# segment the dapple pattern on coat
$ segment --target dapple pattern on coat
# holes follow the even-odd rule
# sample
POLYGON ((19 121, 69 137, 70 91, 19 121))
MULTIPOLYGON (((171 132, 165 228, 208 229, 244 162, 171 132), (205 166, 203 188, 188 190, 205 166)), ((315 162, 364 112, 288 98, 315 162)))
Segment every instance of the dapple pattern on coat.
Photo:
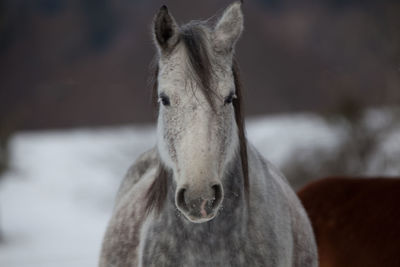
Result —
POLYGON ((299 201, 283 176, 245 140, 243 117, 241 110, 241 87, 238 70, 234 57, 234 47, 243 29, 243 17, 240 3, 236 2, 229 6, 214 26, 210 26, 208 21, 196 21, 179 27, 166 8, 162 7, 154 19, 154 35, 159 58, 155 80, 155 93, 159 102, 157 134, 157 146, 142 155, 130 169, 121 185, 111 219, 104 238, 100 261, 100 267, 123 266, 298 266, 317 266, 317 254, 313 233, 307 217, 299 201))

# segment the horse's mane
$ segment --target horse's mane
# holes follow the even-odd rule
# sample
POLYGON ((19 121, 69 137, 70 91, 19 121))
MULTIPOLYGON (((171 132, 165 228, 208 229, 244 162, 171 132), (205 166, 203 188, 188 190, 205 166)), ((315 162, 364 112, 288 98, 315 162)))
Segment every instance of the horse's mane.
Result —
MULTIPOLYGON (((203 92, 212 108, 213 105, 212 97, 216 95, 212 88, 211 83, 214 77, 212 62, 209 53, 208 44, 204 33, 205 27, 205 23, 201 22, 192 22, 184 26, 180 29, 179 38, 184 45, 187 51, 189 68, 190 73, 203 92)), ((238 127, 239 143, 239 151, 244 181, 243 181, 246 198, 248 200, 249 183, 248 164, 247 147, 245 133, 245 128, 242 104, 242 85, 240 79, 239 68, 236 60, 234 58, 231 70, 232 69, 237 98, 233 99, 233 104, 235 112, 235 119, 238 127)), ((145 208, 148 213, 154 209, 160 213, 166 198, 169 184, 168 176, 172 173, 160 162, 158 173, 156 178, 149 188, 146 195, 146 204, 145 208)), ((156 63, 154 70, 152 91, 153 104, 158 111, 158 75, 159 69, 156 63)))

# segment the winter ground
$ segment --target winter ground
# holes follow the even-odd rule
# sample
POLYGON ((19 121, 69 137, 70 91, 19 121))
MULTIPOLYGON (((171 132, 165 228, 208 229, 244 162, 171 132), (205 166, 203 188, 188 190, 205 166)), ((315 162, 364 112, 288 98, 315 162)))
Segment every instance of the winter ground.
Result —
MULTIPOLYGON (((108 220, 110 216, 114 197, 120 181, 129 166, 139 154, 155 144, 154 126, 136 127, 132 126, 95 129, 82 129, 63 131, 25 132, 15 135, 11 141, 11 169, 2 176, 0 187, 0 227, 4 240, 0 245, 0 266, 11 267, 22 267, 35 266, 48 267, 53 266, 62 267, 66 266, 83 267, 96 266, 102 238, 108 220)), ((303 152, 299 157, 312 157, 312 150, 324 151, 326 155, 336 155, 335 151, 347 134, 343 125, 333 124, 319 116, 311 114, 293 115, 254 118, 247 121, 247 131, 249 140, 259 149, 264 156, 281 168, 290 163, 294 153, 303 152)), ((393 161, 394 156, 400 156, 400 129, 389 130, 377 143, 375 157, 370 158, 371 168, 362 174, 372 174, 399 175, 398 161, 393 161), (391 158, 393 163, 386 161, 382 163, 380 158, 391 158)), ((368 129, 379 127, 390 119, 386 112, 371 111, 366 118, 368 129)))

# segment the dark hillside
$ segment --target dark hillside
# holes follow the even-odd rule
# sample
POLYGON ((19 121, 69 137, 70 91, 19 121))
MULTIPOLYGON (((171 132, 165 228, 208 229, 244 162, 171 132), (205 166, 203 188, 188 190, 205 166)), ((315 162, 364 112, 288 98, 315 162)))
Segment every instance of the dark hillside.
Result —
MULTIPOLYGON (((34 129, 150 122, 153 115, 150 103, 150 93, 147 84, 149 76, 148 68, 154 54, 150 31, 150 27, 153 15, 162 3, 166 3, 179 22, 185 22, 192 18, 207 18, 217 10, 222 10, 230 1, 176 1, 39 0, 1 0, 0 8, 0 127, 10 129, 34 129)), ((345 103, 354 102, 360 107, 398 103, 400 99, 400 5, 399 1, 285 0, 247 0, 244 6, 246 30, 238 48, 238 55, 247 91, 246 111, 248 115, 267 113, 302 111, 337 112, 345 103)))

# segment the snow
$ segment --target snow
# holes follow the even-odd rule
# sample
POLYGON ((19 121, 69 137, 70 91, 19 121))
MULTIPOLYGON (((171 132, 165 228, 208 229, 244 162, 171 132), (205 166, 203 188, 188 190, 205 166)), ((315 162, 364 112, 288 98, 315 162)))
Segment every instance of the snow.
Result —
POLYGON ((330 151, 335 149, 341 141, 341 129, 329 124, 321 117, 314 114, 300 114, 298 115, 280 115, 268 117, 254 118, 249 120, 247 124, 247 136, 250 142, 254 144, 259 151, 270 161, 277 166, 282 167, 292 155, 293 151, 306 151, 312 148, 319 148, 330 151))
MULTIPOLYGON (((11 169, 0 178, 0 229, 4 237, 4 242, 0 244, 0 266, 14 267, 43 266, 65 266, 84 267, 96 266, 102 239, 112 208, 115 194, 122 178, 129 166, 138 155, 155 144, 155 126, 132 126, 95 129, 80 129, 64 131, 24 132, 16 134, 11 140, 11 169)), ((333 153, 340 144, 345 135, 343 128, 329 123, 321 117, 313 114, 287 115, 254 118, 247 120, 247 134, 249 139, 260 151, 263 155, 281 168, 288 162, 294 151, 304 151, 303 157, 307 156, 307 152, 317 148, 333 153)), ((398 163, 381 162, 381 158, 395 159, 396 155, 400 156, 400 128, 396 128, 384 136, 377 150, 377 157, 371 159, 371 168, 370 173, 377 172, 394 175, 399 173, 398 163)), ((383 122, 389 119, 382 113, 372 112, 371 118, 378 118, 383 122)), ((375 119, 366 123, 373 128, 378 127, 375 119)))
POLYGON ((4 180, 0 189, 0 209, 1 221, 0 225, 5 236, 5 243, 0 246, 0 266, 96 266, 103 233, 110 214, 115 193, 122 177, 134 158, 153 144, 155 139, 153 128, 146 127, 142 129, 127 127, 123 128, 94 130, 80 130, 61 132, 18 133, 11 141, 11 170, 3 176, 4 180))

